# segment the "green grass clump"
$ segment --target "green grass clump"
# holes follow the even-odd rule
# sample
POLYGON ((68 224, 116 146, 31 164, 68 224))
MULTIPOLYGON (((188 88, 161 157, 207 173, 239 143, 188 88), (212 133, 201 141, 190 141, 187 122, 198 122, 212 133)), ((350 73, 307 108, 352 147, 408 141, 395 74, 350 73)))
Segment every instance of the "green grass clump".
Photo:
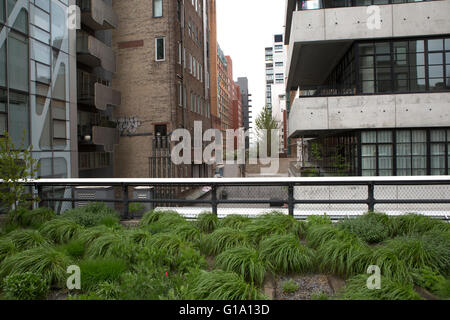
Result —
POLYGON ((56 213, 51 209, 43 207, 32 210, 28 210, 23 208, 10 212, 9 217, 9 222, 25 228, 37 228, 45 222, 53 219, 56 217, 56 213))
POLYGON ((210 272, 202 271, 199 274, 192 282, 191 292, 193 300, 263 300, 268 299, 259 290, 257 287, 252 284, 245 282, 244 278, 232 272, 228 272, 220 270, 215 270, 210 272))
POLYGON ((429 267, 440 272, 445 273, 447 272, 450 265, 450 260, 444 255, 435 246, 427 244, 421 237, 411 236, 407 236, 405 237, 400 237, 386 241, 385 243, 386 247, 391 249, 396 256, 405 263, 406 267, 411 270, 429 267))
POLYGON ((0 241, 0 262, 7 257, 19 251, 17 247, 16 247, 14 243, 4 238, 1 238, 0 241))
POLYGON ((289 281, 284 281, 282 284, 282 289, 283 293, 288 294, 290 294, 296 292, 299 288, 299 286, 296 282, 292 280, 287 280, 289 281))
POLYGON ((412 274, 413 280, 415 284, 430 291, 431 292, 436 293, 439 291, 439 287, 447 280, 441 275, 439 273, 428 267, 415 270, 412 274))
POLYGON ((71 259, 62 252, 50 247, 40 247, 23 251, 8 257, 0 264, 0 278, 3 278, 12 273, 19 273, 32 272, 40 275, 47 283, 61 286, 64 284, 67 276, 67 267, 71 265, 72 263, 71 259))
POLYGON ((37 230, 16 230, 9 233, 5 238, 5 240, 11 241, 18 250, 25 250, 34 248, 42 246, 48 246, 49 244, 48 240, 37 230))
POLYGON ((116 231, 112 231, 114 232, 107 233, 100 236, 91 242, 86 251, 86 257, 93 259, 97 258, 118 257, 124 255, 129 248, 129 244, 131 241, 122 232, 116 231))
POLYGON ((172 215, 179 216, 179 214, 175 211, 153 211, 146 212, 140 221, 139 225, 142 227, 144 226, 148 226, 156 222, 163 216, 172 215))
POLYGON ((317 225, 313 225, 308 228, 306 236, 306 239, 309 245, 314 248, 318 248, 324 244, 332 240, 343 240, 349 237, 349 233, 343 230, 341 230, 332 225, 324 224, 324 225, 321 224, 317 225))
POLYGON ((220 222, 216 214, 205 212, 200 214, 199 214, 197 218, 197 225, 199 229, 203 232, 207 233, 211 233, 212 232, 219 226, 220 222))
POLYGON ((39 230, 42 235, 53 242, 61 244, 69 241, 73 238, 77 236, 78 233, 82 230, 82 226, 71 220, 57 218, 59 219, 54 219, 47 222, 42 225, 39 230))
POLYGON ((104 225, 100 225, 98 226, 82 229, 77 233, 76 240, 80 240, 82 242, 87 246, 89 246, 93 241, 102 236, 107 235, 113 232, 115 230, 104 225))
POLYGON ((185 246, 186 244, 181 237, 173 233, 162 233, 154 235, 152 238, 150 238, 148 242, 148 246, 152 247, 152 248, 166 251, 167 255, 172 256, 177 256, 181 247, 185 246))
POLYGON ((251 222, 251 220, 249 217, 241 215, 228 215, 220 221, 220 227, 228 227, 237 229, 241 229, 242 228, 251 222))
POLYGON ((388 247, 378 247, 373 251, 369 261, 371 265, 376 265, 381 269, 381 274, 389 278, 398 282, 405 283, 409 283, 412 281, 411 270, 407 266, 404 261, 400 259, 397 255, 395 251, 388 247))
POLYGON ((260 255, 255 249, 246 247, 236 247, 227 250, 218 255, 215 260, 216 267, 225 271, 235 272, 243 277, 247 281, 256 285, 261 286, 264 280, 266 272, 266 264, 263 260, 260 255))
POLYGON ((256 245, 258 245, 263 239, 275 234, 282 235, 289 233, 296 235, 297 237, 301 237, 304 232, 304 223, 297 221, 292 217, 278 212, 274 212, 272 213, 266 214, 253 220, 250 224, 246 225, 243 230, 248 234, 250 241, 256 245))
POLYGON ((336 239, 326 242, 317 249, 318 256, 320 261, 320 266, 322 271, 334 273, 343 276, 348 276, 360 273, 365 272, 370 264, 371 250, 363 241, 355 237, 349 237, 345 239, 336 239))
POLYGON ((430 218, 426 216, 417 214, 408 214, 406 215, 396 216, 391 219, 390 230, 390 236, 392 237, 404 235, 423 234, 430 231, 439 231, 450 232, 450 224, 439 220, 430 218))
POLYGON ((81 289, 85 291, 94 289, 100 283, 107 281, 113 282, 119 280, 121 276, 126 270, 126 265, 125 261, 115 258, 103 258, 97 259, 87 260, 80 262, 79 266, 81 271, 81 289))
POLYGON ((329 300, 329 298, 327 294, 325 292, 319 291, 320 292, 315 292, 311 294, 310 299, 313 300, 329 300))
POLYGON ((320 225, 330 225, 332 224, 332 220, 325 214, 323 215, 309 215, 307 218, 307 225, 308 227, 320 225))
POLYGON ((65 244, 63 244, 60 249, 67 255, 72 258, 76 260, 81 259, 84 255, 86 247, 84 242, 79 240, 73 240, 65 244))
POLYGON ((388 238, 389 234, 388 216, 384 215, 388 219, 383 219, 382 215, 373 213, 369 213, 355 218, 346 219, 338 223, 337 227, 343 230, 345 230, 357 236, 361 239, 367 243, 371 244, 380 243, 388 238))
POLYGON ((394 281, 387 277, 381 276, 381 289, 374 289, 372 290, 367 288, 367 283, 368 275, 363 274, 350 278, 347 282, 342 292, 337 295, 337 299, 352 300, 419 300, 421 299, 417 292, 414 291, 412 284, 407 284, 394 281))
POLYGON ((193 224, 192 223, 188 223, 186 224, 182 224, 177 226, 173 229, 173 233, 178 235, 179 236, 185 241, 196 243, 199 242, 202 237, 202 233, 201 233, 200 229, 193 224))
POLYGON ((174 270, 181 274, 185 274, 194 270, 207 269, 208 265, 204 256, 197 250, 191 247, 185 246, 180 247, 177 257, 172 257, 171 264, 174 270))
POLYGON ((288 234, 286 235, 274 235, 264 240, 260 244, 260 249, 261 257, 270 264, 271 267, 274 272, 280 272, 284 273, 297 272, 302 273, 312 271, 314 267, 316 259, 314 250, 311 249, 300 244, 299 238, 292 234, 288 234))
POLYGON ((142 246, 147 246, 152 236, 152 235, 148 230, 142 229, 135 229, 130 231, 129 236, 132 242, 138 244, 142 246))
POLYGON ((82 226, 89 227, 95 226, 104 223, 109 224, 114 223, 118 223, 120 218, 120 214, 114 210, 104 203, 91 203, 86 206, 70 210, 63 213, 63 217, 66 219, 71 220, 82 226))
POLYGON ((37 274, 29 272, 24 273, 15 273, 8 276, 4 279, 3 284, 3 292, 6 299, 11 300, 41 300, 45 299, 48 291, 49 291, 49 287, 48 283, 37 274))
POLYGON ((203 252, 208 255, 216 255, 230 248, 238 246, 243 246, 248 243, 248 239, 245 233, 238 229, 234 229, 227 227, 216 230, 212 233, 208 235, 203 239, 201 247, 203 252))
POLYGON ((118 283, 109 281, 105 281, 97 284, 97 288, 95 291, 95 295, 99 297, 102 300, 115 300, 119 299, 120 295, 120 287, 118 283))

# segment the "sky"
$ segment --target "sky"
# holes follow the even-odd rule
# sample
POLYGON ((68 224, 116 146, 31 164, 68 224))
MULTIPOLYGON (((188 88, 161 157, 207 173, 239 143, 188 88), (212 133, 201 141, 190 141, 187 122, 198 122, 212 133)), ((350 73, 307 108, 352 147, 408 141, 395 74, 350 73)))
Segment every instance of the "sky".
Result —
POLYGON ((225 55, 231 56, 233 63, 233 76, 235 81, 239 77, 247 77, 249 81, 249 92, 252 94, 253 122, 265 104, 265 47, 273 45, 273 35, 276 34, 284 33, 285 0, 217 0, 217 36, 218 42, 225 55))

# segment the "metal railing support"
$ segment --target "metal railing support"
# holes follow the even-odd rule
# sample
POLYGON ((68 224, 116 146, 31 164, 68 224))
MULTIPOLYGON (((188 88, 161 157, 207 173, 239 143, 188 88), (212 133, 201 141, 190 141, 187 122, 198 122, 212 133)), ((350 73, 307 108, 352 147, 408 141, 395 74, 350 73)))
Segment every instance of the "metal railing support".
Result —
POLYGON ((214 183, 212 186, 211 193, 211 199, 212 213, 217 216, 217 208, 218 204, 217 197, 217 187, 214 183))
POLYGON ((128 186, 127 184, 123 184, 122 188, 123 192, 123 217, 121 217, 125 220, 129 219, 129 199, 128 186))
POLYGON ((288 208, 289 214, 290 216, 294 216, 294 205, 295 207, 294 200, 294 186, 293 184, 289 184, 288 189, 288 208))
POLYGON ((375 203, 376 201, 374 195, 374 183, 372 182, 371 181, 368 185, 368 211, 373 212, 374 212, 375 207, 375 203))

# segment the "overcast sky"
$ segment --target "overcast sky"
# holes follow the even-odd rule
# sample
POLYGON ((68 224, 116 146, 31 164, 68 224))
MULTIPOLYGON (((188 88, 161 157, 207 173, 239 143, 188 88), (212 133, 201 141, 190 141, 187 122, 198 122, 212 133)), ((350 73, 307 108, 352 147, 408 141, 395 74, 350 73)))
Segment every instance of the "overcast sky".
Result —
POLYGON ((239 77, 248 77, 249 81, 249 90, 252 95, 253 119, 254 120, 264 105, 265 101, 265 47, 273 45, 273 34, 284 33, 285 0, 217 0, 217 24, 218 42, 225 54, 231 56, 233 63, 233 76, 235 81, 239 77))

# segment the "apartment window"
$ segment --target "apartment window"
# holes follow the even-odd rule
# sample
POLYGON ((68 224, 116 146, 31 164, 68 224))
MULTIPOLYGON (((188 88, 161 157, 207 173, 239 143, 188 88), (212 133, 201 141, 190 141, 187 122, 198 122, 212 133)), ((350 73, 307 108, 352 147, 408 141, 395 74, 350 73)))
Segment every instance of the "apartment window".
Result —
POLYGON ((284 79, 284 74, 282 73, 277 73, 275 76, 276 79, 284 79))
POLYGON ((192 92, 190 94, 190 104, 191 108, 190 109, 192 113, 194 110, 194 96, 192 92))
POLYGON ((156 38, 155 43, 156 50, 155 51, 155 57, 156 61, 164 61, 165 59, 165 38, 163 37, 158 37, 160 38, 156 38))
POLYGON ((282 62, 275 62, 275 66, 278 67, 283 67, 284 63, 282 62))
POLYGON ((182 62, 182 46, 181 42, 178 42, 178 64, 180 64, 181 66, 182 62))
POLYGON ((183 68, 186 69, 186 50, 187 49, 183 48, 183 68))
POLYGON ((162 17, 163 15, 163 0, 153 0, 153 17, 162 17))
POLYGON ((190 72, 192 75, 193 71, 193 58, 191 54, 189 54, 190 62, 190 72))
POLYGON ((183 87, 181 82, 179 83, 178 84, 178 104, 179 106, 183 106, 183 87))
POLYGON ((446 161, 448 156, 447 145, 447 130, 431 130, 430 133, 430 175, 446 175, 446 161))

